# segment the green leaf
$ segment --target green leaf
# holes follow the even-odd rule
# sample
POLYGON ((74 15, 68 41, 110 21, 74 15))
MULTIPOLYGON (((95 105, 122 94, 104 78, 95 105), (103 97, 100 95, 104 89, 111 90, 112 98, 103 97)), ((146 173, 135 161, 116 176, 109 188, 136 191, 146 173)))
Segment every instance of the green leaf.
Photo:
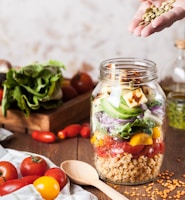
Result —
POLYGON ((64 64, 58 61, 51 60, 45 64, 35 63, 25 66, 17 70, 13 68, 8 71, 6 76, 6 80, 3 84, 4 90, 5 95, 3 96, 2 105, 2 111, 4 116, 6 116, 6 111, 13 105, 17 105, 18 108, 24 112, 27 117, 30 114, 31 110, 36 110, 42 107, 47 108, 52 108, 56 107, 61 104, 61 100, 62 94, 60 85, 61 79, 63 79, 61 68, 63 69, 65 68, 64 64))
POLYGON ((66 69, 66 67, 62 62, 54 60, 49 60, 47 64, 50 65, 54 66, 58 66, 58 67, 66 69))
POLYGON ((150 135, 152 134, 152 128, 156 126, 156 124, 149 120, 150 121, 148 121, 144 119, 136 119, 134 122, 130 123, 130 122, 125 124, 124 126, 117 127, 116 131, 118 132, 121 137, 125 139, 129 139, 131 136, 137 133, 144 132, 150 135))

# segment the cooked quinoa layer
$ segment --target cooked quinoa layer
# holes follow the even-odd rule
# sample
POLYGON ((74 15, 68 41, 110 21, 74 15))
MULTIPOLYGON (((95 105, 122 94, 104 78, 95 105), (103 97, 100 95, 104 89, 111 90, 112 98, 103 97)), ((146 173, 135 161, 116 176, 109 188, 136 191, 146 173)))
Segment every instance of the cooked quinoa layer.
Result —
POLYGON ((100 177, 104 180, 112 182, 119 184, 127 184, 129 185, 140 184, 148 182, 156 178, 160 171, 160 166, 161 168, 163 158, 163 154, 158 154, 151 158, 142 155, 136 159, 137 158, 132 158, 132 154, 127 153, 123 156, 118 154, 115 158, 111 157, 106 158, 95 156, 95 165, 100 177))

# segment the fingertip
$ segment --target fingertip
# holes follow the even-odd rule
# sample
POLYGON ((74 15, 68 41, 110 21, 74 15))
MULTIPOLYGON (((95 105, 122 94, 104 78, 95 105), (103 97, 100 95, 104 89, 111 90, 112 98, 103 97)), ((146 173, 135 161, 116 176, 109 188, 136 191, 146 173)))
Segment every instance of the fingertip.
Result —
POLYGON ((143 37, 147 37, 153 33, 151 30, 151 28, 148 27, 144 28, 141 32, 141 36, 143 37))
POLYGON ((141 33, 139 32, 134 29, 132 30, 128 30, 131 34, 138 37, 142 35, 139 34, 141 33))
POLYGON ((128 27, 128 31, 132 33, 133 32, 133 28, 130 24, 128 27))
POLYGON ((137 26, 136 23, 132 23, 128 26, 128 30, 131 32, 133 32, 137 26))
POLYGON ((139 31, 136 29, 135 31, 134 29, 133 35, 139 37, 141 36, 141 31, 139 31))
POLYGON ((141 19, 139 18, 134 18, 131 22, 128 27, 128 29, 130 32, 134 32, 136 28, 137 29, 138 28, 141 21, 141 19))

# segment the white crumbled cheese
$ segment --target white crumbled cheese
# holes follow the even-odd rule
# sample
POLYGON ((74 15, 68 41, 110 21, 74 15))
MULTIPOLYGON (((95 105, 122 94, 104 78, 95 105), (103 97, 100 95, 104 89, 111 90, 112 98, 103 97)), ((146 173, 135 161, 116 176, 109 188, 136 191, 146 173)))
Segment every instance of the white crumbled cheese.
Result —
POLYGON ((141 88, 139 88, 137 89, 132 91, 124 95, 123 97, 126 102, 128 106, 132 108, 132 107, 136 107, 142 104, 147 102, 147 99, 143 92, 141 88))
POLYGON ((121 87, 113 87, 112 85, 111 90, 111 92, 109 98, 108 96, 108 100, 113 106, 118 107, 119 107, 120 102, 120 98, 122 90, 121 87))

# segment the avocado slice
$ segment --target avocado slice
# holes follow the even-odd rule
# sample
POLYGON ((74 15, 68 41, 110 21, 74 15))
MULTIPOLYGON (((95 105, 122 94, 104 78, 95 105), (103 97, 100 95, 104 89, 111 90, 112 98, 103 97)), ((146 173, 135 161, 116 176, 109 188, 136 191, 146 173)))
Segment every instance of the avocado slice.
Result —
POLYGON ((124 113, 131 115, 137 116, 138 114, 143 112, 143 110, 142 109, 138 107, 136 108, 132 108, 128 107, 124 99, 122 98, 124 97, 119 98, 121 99, 119 107, 119 110, 124 113))
POLYGON ((117 108, 110 103, 106 98, 102 98, 104 99, 101 99, 101 104, 102 110, 112 117, 114 118, 127 119, 131 118, 132 117, 136 116, 136 113, 135 115, 133 114, 128 114, 123 112, 125 111, 121 111, 120 108, 117 108))

